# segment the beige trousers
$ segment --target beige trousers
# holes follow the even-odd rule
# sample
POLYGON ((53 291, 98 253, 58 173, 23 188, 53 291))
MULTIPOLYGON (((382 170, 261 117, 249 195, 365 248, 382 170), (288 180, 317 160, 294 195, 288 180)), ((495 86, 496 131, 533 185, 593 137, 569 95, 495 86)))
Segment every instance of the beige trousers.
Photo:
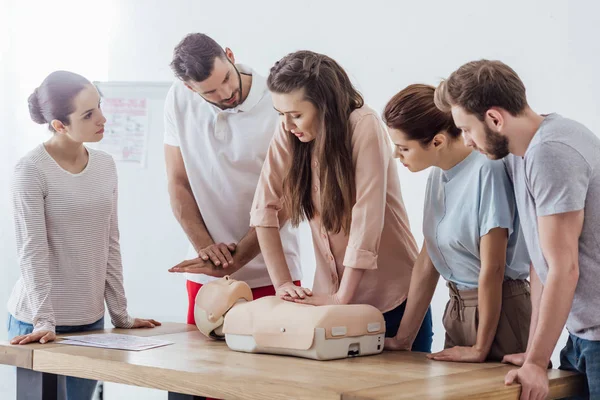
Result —
MULTIPOLYGON (((530 286, 528 281, 522 280, 506 280, 503 285, 502 307, 496 334, 491 348, 487 358, 488 361, 500 361, 507 354, 526 352, 529 333, 531 314, 530 286)), ((476 344, 479 319, 478 300, 478 289, 463 290, 459 291, 453 282, 447 282, 450 290, 450 298, 443 317, 443 324, 446 330, 445 343, 445 348, 457 346, 472 346, 476 344)))

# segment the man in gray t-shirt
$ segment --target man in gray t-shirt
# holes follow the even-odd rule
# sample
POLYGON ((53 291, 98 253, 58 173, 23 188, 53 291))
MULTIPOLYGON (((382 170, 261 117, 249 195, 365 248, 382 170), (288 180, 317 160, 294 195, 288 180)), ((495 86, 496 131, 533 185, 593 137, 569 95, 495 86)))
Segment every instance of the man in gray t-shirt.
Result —
POLYGON ((566 347, 561 351, 561 368, 586 374, 587 388, 590 398, 600 398, 600 138, 580 123, 552 114, 546 116, 538 115, 528 106, 523 83, 512 69, 499 61, 480 60, 463 65, 436 89, 436 105, 443 110, 451 111, 456 125, 462 130, 466 142, 492 159, 502 159, 513 182, 518 210, 525 239, 533 266, 531 277, 533 311, 529 341, 526 354, 506 356, 504 360, 522 367, 507 374, 506 384, 517 382, 522 384, 521 400, 544 398, 549 394, 546 367, 565 323, 570 334, 566 347))

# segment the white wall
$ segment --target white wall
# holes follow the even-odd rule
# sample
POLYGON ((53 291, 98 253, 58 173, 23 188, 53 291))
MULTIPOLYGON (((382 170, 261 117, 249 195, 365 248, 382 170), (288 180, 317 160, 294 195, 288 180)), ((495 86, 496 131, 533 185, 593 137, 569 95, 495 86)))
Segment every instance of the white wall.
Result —
MULTIPOLYGON (((600 68, 600 6, 593 0, 556 0, 536 1, 508 0, 493 2, 477 0, 433 1, 317 1, 289 2, 262 0, 248 1, 201 1, 122 0, 105 2, 56 1, 44 7, 41 1, 37 7, 9 1, 17 18, 8 18, 2 29, 12 30, 8 46, 3 42, 2 76, 3 92, 1 133, 3 142, 0 164, 0 266, 3 278, 0 284, 0 304, 4 304, 17 275, 7 181, 16 158, 43 138, 27 119, 25 97, 42 78, 56 67, 74 70, 94 79, 157 81, 173 79, 168 66, 174 45, 188 32, 204 32, 234 51, 237 61, 248 64, 265 75, 273 63, 288 52, 303 48, 326 53, 341 63, 350 74, 370 105, 380 111, 392 95, 408 84, 418 82, 435 84, 464 62, 480 58, 501 59, 516 69, 526 84, 530 103, 537 112, 556 111, 582 122, 600 135, 600 86, 596 73, 600 68), (17 150, 8 150, 7 143, 17 150)), ((415 175, 401 169, 403 193, 415 237, 422 242, 421 221, 426 171, 415 175)), ((434 350, 443 346, 443 330, 440 319, 448 295, 440 284, 433 301, 435 328, 434 350)), ((143 395, 147 398, 167 398, 164 393, 107 384, 106 399, 115 399, 143 395)), ((162 267, 149 268, 146 279, 156 286, 165 278, 162 267)), ((180 316, 181 303, 164 292, 165 307, 172 306, 174 315, 180 316)), ((141 298, 149 294, 129 284, 126 288, 130 297, 141 298)), ((12 388, 0 378, 0 394, 12 388)), ((136 308, 144 302, 135 300, 136 308)), ((552 361, 558 363, 556 351, 552 361)))
MULTIPOLYGON (((18 158, 34 146, 49 137, 49 132, 43 127, 30 122, 26 99, 47 74, 58 69, 66 69, 76 71, 91 79, 106 80, 108 71, 108 38, 109 25, 98 22, 111 20, 109 13, 113 8, 109 3, 107 8, 97 9, 92 14, 90 8, 98 4, 93 2, 80 2, 75 0, 37 1, 0 0, 0 219, 0 309, 4 310, 13 286, 18 276, 10 197, 10 182, 13 168, 18 158), (91 22, 95 24, 92 29, 91 22)), ((15 398, 15 375, 13 367, 0 366, 0 398, 5 399, 15 398)), ((6 311, 0 311, 0 340, 6 340, 6 311)))

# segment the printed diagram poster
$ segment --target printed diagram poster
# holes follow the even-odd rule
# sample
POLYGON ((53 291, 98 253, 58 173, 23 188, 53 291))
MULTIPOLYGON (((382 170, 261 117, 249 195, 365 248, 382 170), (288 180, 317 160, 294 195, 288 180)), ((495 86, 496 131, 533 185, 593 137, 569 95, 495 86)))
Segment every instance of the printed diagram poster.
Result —
POLYGON ((103 139, 98 143, 96 147, 111 154, 116 162, 128 162, 144 166, 145 162, 148 127, 148 116, 147 99, 143 98, 104 98, 102 101, 102 110, 104 115, 107 120, 103 139))

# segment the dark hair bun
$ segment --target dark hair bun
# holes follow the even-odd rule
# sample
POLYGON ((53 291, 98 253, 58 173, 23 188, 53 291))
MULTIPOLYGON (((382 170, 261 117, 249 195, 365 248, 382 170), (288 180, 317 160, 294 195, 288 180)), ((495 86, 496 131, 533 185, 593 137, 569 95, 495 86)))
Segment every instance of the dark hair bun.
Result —
POLYGON ((39 104, 38 93, 38 89, 36 88, 33 93, 29 96, 28 101, 29 110, 31 118, 34 122, 39 124, 43 124, 47 123, 46 119, 43 115, 39 104))

